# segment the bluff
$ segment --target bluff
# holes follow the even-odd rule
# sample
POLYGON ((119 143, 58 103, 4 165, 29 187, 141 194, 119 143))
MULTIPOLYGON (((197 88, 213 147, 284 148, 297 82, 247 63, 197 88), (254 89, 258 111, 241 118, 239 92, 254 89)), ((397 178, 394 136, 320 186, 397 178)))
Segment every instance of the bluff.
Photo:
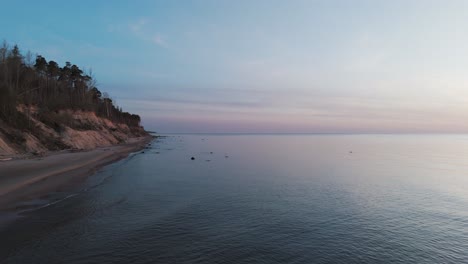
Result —
POLYGON ((123 123, 114 122, 104 117, 98 117, 95 112, 78 110, 61 110, 45 114, 41 114, 39 108, 20 105, 17 110, 23 117, 23 122, 27 123, 30 129, 22 129, 9 125, 0 119, 0 158, 29 154, 38 155, 51 151, 55 151, 67 149, 78 150, 89 150, 98 147, 109 146, 124 143, 131 138, 145 136, 149 136, 142 126, 133 126, 123 123))
POLYGON ((92 149, 97 147, 113 145, 125 142, 130 138, 148 135, 140 124, 140 116, 123 111, 121 107, 117 106, 107 93, 101 93, 93 76, 91 70, 87 71, 81 69, 76 65, 66 61, 62 67, 55 61, 48 61, 39 54, 33 61, 30 51, 24 56, 17 45, 11 47, 5 42, 0 47, 0 158, 8 156, 31 153, 36 155, 49 151, 54 151, 66 149, 92 149))

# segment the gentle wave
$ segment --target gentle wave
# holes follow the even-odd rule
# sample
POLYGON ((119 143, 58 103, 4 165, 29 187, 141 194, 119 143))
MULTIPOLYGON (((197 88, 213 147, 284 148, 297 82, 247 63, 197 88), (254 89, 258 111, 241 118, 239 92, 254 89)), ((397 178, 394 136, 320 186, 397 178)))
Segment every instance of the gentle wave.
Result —
POLYGON ((468 180, 464 177, 468 164, 464 159, 468 141, 463 137, 366 136, 253 136, 184 135, 183 137, 168 137, 146 150, 101 170, 80 190, 54 202, 50 202, 39 210, 27 212, 25 217, 0 234, 1 240, 0 263, 277 263, 464 263, 468 257, 468 191, 468 180))

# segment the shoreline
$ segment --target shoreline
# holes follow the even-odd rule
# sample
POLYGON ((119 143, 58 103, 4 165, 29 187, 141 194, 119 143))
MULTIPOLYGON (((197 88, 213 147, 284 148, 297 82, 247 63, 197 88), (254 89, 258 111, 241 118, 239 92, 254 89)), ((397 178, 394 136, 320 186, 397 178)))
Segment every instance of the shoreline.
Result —
POLYGON ((87 178, 93 174, 97 169, 127 157, 131 153, 141 150, 155 138, 152 136, 145 136, 147 137, 132 138, 127 143, 104 147, 100 147, 92 150, 79 152, 67 150, 65 151, 53 152, 46 156, 33 159, 17 159, 5 161, 0 161, 0 211, 14 211, 19 209, 19 203, 45 197, 53 192, 82 183, 87 178))

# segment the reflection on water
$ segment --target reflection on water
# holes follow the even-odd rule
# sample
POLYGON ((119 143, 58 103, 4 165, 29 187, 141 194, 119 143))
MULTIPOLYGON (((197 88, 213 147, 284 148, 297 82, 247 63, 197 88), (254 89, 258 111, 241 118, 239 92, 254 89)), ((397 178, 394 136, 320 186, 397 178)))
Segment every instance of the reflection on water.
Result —
POLYGON ((176 135, 164 138, 150 149, 107 167, 95 175, 69 198, 41 209, 28 213, 0 232, 0 263, 377 263, 459 263, 468 260, 468 136, 456 135, 176 135))

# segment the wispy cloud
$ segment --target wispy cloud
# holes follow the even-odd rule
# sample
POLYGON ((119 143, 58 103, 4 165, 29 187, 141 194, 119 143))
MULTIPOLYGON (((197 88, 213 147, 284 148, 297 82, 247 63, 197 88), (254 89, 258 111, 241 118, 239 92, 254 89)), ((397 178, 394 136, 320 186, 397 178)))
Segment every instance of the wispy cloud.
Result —
POLYGON ((152 41, 153 43, 162 47, 167 47, 167 43, 164 37, 159 34, 157 34, 153 36, 152 41))
POLYGON ((141 40, 164 48, 168 48, 168 44, 165 37, 160 33, 154 30, 150 20, 146 18, 139 18, 138 20, 128 23, 127 27, 132 35, 137 37, 141 40))
MULTIPOLYGON (((351 131, 372 132, 399 131, 414 132, 435 131, 434 126, 439 127, 438 131, 465 131, 468 126, 458 121, 468 119, 466 100, 455 100, 448 98, 444 100, 429 101, 425 98, 380 98, 353 96, 324 96, 316 97, 306 92, 297 94, 282 90, 278 91, 260 91, 256 92, 244 90, 219 90, 201 91, 196 95, 189 89, 185 91, 159 91, 142 99, 134 98, 121 101, 127 108, 158 121, 169 117, 174 121, 180 119, 180 124, 187 124, 187 119, 194 118, 212 123, 210 128, 214 129, 223 124, 237 122, 241 131, 254 131, 252 127, 247 125, 253 122, 263 122, 268 126, 259 131, 266 131, 270 128, 275 131, 292 132, 342 132, 351 131)), ((198 127, 193 124, 184 128, 189 130, 198 127)))
POLYGON ((143 29, 143 28, 147 23, 148 25, 148 19, 144 18, 141 18, 136 21, 131 22, 128 26, 131 31, 132 32, 136 34, 141 33, 143 29))

